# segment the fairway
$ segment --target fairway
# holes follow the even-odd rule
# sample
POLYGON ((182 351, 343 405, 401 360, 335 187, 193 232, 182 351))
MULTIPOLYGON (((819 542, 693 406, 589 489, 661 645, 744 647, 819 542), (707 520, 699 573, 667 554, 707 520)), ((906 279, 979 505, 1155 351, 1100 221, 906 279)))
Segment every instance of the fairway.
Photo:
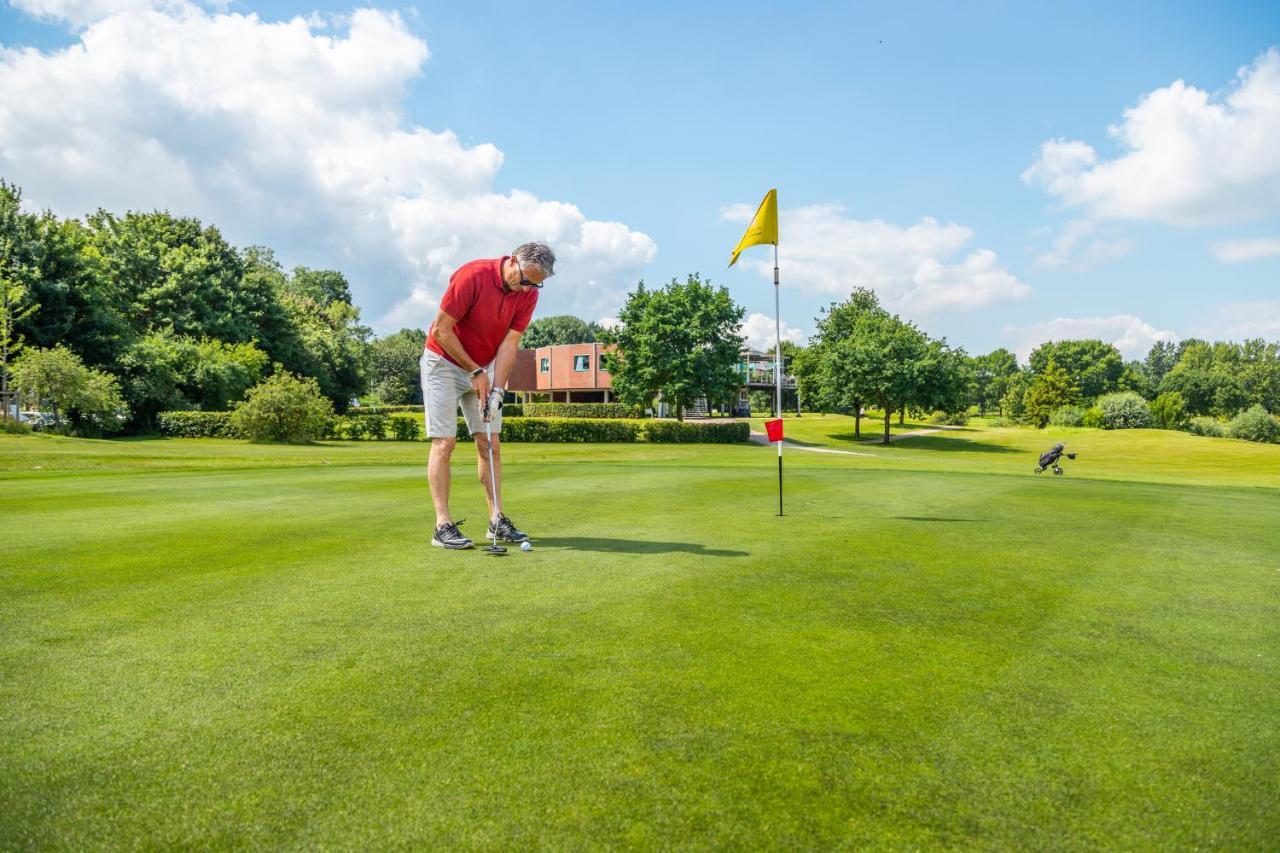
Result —
MULTIPOLYGON (((511 517, 534 537, 534 551, 497 558, 431 548, 424 444, 387 442, 275 447, 216 440, 116 441, 0 436, 0 637, 0 849, 99 847, 655 847, 1272 848, 1280 834, 1280 448, 1152 431, 1074 431, 1065 440, 1082 454, 1062 478, 1030 473, 1054 431, 969 429, 877 446, 850 443, 851 422, 805 417, 789 438, 873 455, 787 453, 787 517, 776 518, 776 459, 770 447, 675 445, 506 445, 504 494, 511 517)), ((458 447, 453 512, 476 539, 486 525, 472 447, 458 447)))

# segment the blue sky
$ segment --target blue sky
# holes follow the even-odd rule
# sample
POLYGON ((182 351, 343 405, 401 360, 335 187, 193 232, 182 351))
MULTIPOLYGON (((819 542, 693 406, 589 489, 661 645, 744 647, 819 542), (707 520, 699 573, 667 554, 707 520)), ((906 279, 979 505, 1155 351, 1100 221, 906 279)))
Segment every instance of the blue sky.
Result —
POLYGON ((381 331, 430 321, 449 269, 476 255, 498 254, 528 236, 565 248, 542 310, 607 318, 639 277, 653 284, 696 271, 727 287, 752 315, 753 336, 772 326, 773 296, 767 263, 724 269, 731 249, 766 189, 780 190, 783 321, 797 338, 809 333, 819 308, 859 284, 875 287, 892 309, 973 352, 1028 347, 1050 337, 1102 336, 1136 356, 1162 336, 1280 337, 1280 21, 1280 3, 1247 3, 907 4, 764 4, 432 3, 413 6, 275 3, 192 6, 180 0, 11 0, 0 12, 0 117, 0 175, 23 186, 29 203, 76 216, 97 208, 163 207, 214 222, 235 244, 267 243, 287 262, 346 270, 368 321, 381 331))

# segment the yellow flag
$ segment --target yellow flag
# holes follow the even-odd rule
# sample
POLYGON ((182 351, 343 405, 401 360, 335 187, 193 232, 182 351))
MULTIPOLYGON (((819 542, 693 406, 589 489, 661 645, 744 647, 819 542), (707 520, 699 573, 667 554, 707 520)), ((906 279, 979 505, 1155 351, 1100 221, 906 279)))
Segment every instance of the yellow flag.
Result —
POLYGON ((758 209, 750 225, 733 251, 729 267, 733 266, 741 252, 747 247, 763 244, 778 245, 778 223, 776 189, 770 189, 758 209))

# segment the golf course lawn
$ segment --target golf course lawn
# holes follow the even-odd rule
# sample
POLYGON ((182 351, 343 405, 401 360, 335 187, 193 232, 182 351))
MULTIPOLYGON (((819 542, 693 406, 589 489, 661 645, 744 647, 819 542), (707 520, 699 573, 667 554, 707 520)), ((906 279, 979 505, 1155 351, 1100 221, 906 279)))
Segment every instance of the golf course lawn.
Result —
MULTIPOLYGON (((878 446, 851 443, 851 419, 807 417, 786 421, 789 438, 870 455, 787 452, 786 517, 776 517, 776 454, 759 446, 510 444, 505 449, 507 510, 536 546, 500 558, 431 548, 424 444, 387 442, 275 447, 217 440, 90 440, 0 435, 0 848, 175 847, 862 847, 1275 849, 1280 823, 1280 448, 1175 433, 966 429, 878 446), (1062 477, 1032 475, 1037 454, 1059 439, 1081 454, 1062 477)), ((458 446, 453 509, 473 538, 484 535, 484 509, 471 446, 458 446)))

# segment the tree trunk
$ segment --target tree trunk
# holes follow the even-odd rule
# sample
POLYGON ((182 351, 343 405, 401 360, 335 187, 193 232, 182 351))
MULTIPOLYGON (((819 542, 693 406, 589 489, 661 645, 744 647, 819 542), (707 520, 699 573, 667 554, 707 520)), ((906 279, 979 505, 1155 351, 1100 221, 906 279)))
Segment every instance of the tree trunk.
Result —
POLYGON ((884 407, 884 427, 883 444, 887 446, 890 442, 891 417, 892 413, 891 408, 886 404, 884 407))
POLYGON ((903 425, 905 421, 905 412, 906 408, 905 403, 899 410, 899 425, 903 425))
POLYGON ((859 399, 854 401, 855 415, 855 439, 861 439, 860 426, 862 403, 859 399))
POLYGON ((683 405, 682 401, 678 400, 675 402, 676 418, 678 422, 683 422, 684 418, 683 405))

